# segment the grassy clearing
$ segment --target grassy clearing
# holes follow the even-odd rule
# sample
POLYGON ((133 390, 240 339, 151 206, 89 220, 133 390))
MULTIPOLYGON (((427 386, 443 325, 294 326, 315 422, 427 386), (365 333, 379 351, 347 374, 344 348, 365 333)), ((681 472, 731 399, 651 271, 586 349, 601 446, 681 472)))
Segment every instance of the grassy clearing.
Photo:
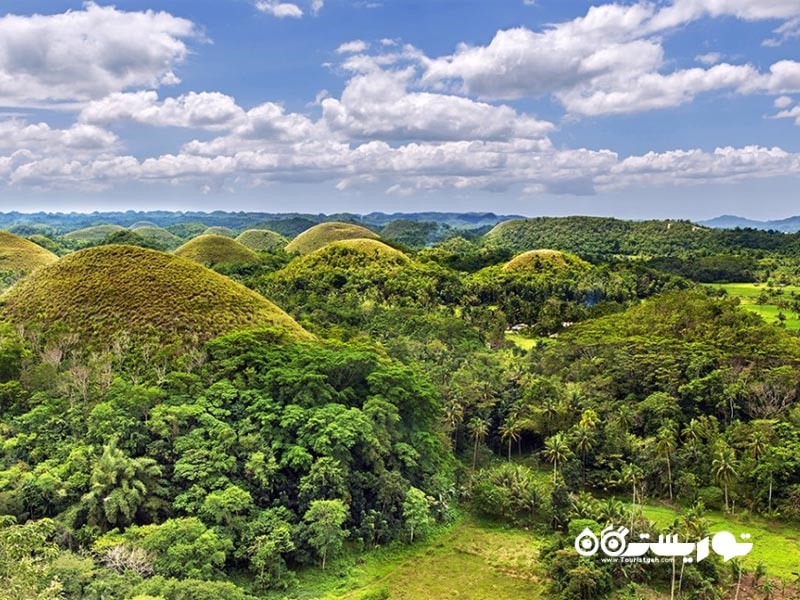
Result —
POLYGON ((747 283, 731 283, 727 284, 707 284, 710 288, 726 290, 729 296, 739 298, 743 308, 760 315, 766 321, 770 323, 780 323, 779 312, 785 316, 783 323, 788 330, 800 330, 800 315, 789 308, 781 308, 774 303, 776 298, 785 299, 791 303, 796 295, 800 299, 800 286, 784 286, 780 288, 768 288, 765 284, 747 283), (758 298, 763 294, 767 294, 770 299, 768 303, 758 304, 758 298))
MULTIPOLYGON (((710 531, 713 533, 724 530, 729 531, 735 535, 742 533, 751 533, 752 550, 743 560, 744 569, 753 570, 759 562, 763 562, 769 576, 795 581, 800 571, 800 530, 797 526, 747 515, 729 515, 709 510, 705 517, 711 522, 710 531)), ((664 506, 645 506, 643 510, 646 517, 662 527, 670 525, 679 516, 680 511, 664 506)))
POLYGON ((538 551, 544 541, 530 532, 465 517, 453 524, 439 529, 426 540, 410 546, 394 546, 340 559, 326 570, 308 569, 299 573, 299 591, 271 598, 356 600, 372 597, 376 598, 441 600, 452 599, 524 598, 534 600, 547 597, 545 576, 538 562, 538 551))
POLYGON ((505 339, 520 348, 527 351, 536 347, 543 341, 535 338, 526 337, 516 333, 507 333, 505 335, 505 339))

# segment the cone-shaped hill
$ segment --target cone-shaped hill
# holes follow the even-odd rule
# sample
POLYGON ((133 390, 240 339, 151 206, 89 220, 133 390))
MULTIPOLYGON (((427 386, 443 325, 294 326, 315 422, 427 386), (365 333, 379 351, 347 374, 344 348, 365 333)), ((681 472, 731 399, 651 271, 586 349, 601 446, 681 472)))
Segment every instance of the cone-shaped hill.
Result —
POLYGON ((516 256, 507 262, 502 268, 503 272, 523 273, 534 273, 553 274, 565 272, 579 272, 591 269, 591 265, 577 256, 555 250, 543 249, 529 251, 516 256))
POLYGON ((301 233, 286 246, 286 252, 296 252, 302 255, 306 255, 319 249, 332 242, 350 239, 379 239, 378 235, 366 228, 358 225, 340 222, 325 222, 317 225, 301 233))
POLYGON ((161 252, 128 245, 107 245, 79 251, 36 271, 0 297, 0 315, 14 323, 46 331, 58 324, 77 334, 83 343, 107 346, 120 334, 127 333, 135 340, 153 339, 165 344, 172 342, 198 343, 234 330, 264 326, 275 326, 292 339, 310 339, 310 335, 282 310, 257 293, 225 277, 191 261, 161 252))
POLYGON ((70 232, 64 235, 64 239, 82 242, 94 242, 101 241, 109 235, 127 229, 121 226, 112 224, 104 224, 81 229, 70 232))
POLYGON ((282 249, 287 245, 288 241, 285 237, 273 231, 264 229, 250 229, 241 233, 235 240, 254 251, 273 251, 282 249))
POLYGON ((11 274, 14 279, 27 274, 36 268, 56 262, 58 258, 55 254, 31 241, 7 232, 0 231, 0 272, 11 274))
POLYGON ((232 229, 227 227, 221 226, 213 226, 208 228, 202 233, 208 235, 215 235, 222 236, 230 238, 236 238, 236 232, 232 229))
POLYGON ((174 254, 211 267, 220 266, 244 266, 256 264, 262 259, 256 253, 237 241, 228 237, 210 234, 203 234, 191 240, 175 250, 174 254))
POLYGON ((349 306, 359 311, 364 301, 412 306, 430 306, 442 304, 445 296, 459 297, 458 278, 453 272, 432 263, 420 263, 382 242, 372 239, 353 239, 333 242, 309 254, 295 258, 285 268, 262 277, 259 290, 300 314, 320 302, 327 302, 340 308, 349 306))
POLYGON ((184 242, 181 238, 161 227, 154 225, 140 225, 135 227, 131 227, 131 230, 143 238, 150 241, 155 242, 165 248, 174 249, 180 246, 184 242))

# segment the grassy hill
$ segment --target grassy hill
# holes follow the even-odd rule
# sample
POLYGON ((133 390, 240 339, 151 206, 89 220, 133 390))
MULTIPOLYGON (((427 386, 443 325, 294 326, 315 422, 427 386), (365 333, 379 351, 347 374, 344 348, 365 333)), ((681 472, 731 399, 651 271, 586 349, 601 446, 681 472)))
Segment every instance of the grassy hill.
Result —
POLYGON ((289 241, 285 237, 276 232, 264 229, 250 229, 241 233, 235 240, 254 251, 273 251, 283 249, 289 241))
POLYGON ((79 251, 33 273, 0 298, 0 313, 14 323, 48 330, 59 322, 83 341, 104 345, 123 332, 139 337, 157 336, 160 341, 203 341, 237 329, 268 325, 278 326, 294 339, 307 339, 311 336, 283 311, 262 296, 227 278, 191 261, 164 253, 132 246, 108 245, 79 251))
POLYGON ((165 229, 154 225, 141 225, 130 229, 145 239, 155 242, 165 248, 173 249, 178 247, 183 243, 182 239, 165 229))
POLYGON ((591 268, 590 264, 574 255, 554 250, 544 249, 539 249, 526 252, 514 257, 503 266, 502 270, 506 272, 554 273, 568 271, 585 271, 591 268))
POLYGON ((82 242, 96 242, 101 241, 109 235, 113 233, 126 230, 123 226, 109 224, 88 227, 70 232, 64 235, 64 239, 82 242))
POLYGON ((38 267, 53 263, 58 260, 57 256, 48 250, 28 240, 7 232, 0 232, 0 273, 6 274, 5 283, 10 283, 29 273, 38 267))
POLYGON ((682 255, 693 252, 719 250, 722 242, 718 232, 694 224, 688 221, 628 221, 602 217, 566 217, 560 218, 540 217, 507 221, 497 225, 483 237, 483 242, 489 246, 506 248, 516 252, 540 248, 551 248, 583 255, 682 255))
POLYGON ((303 255, 313 252, 332 242, 350 239, 378 239, 378 235, 366 228, 355 224, 336 222, 327 222, 314 226, 300 234, 286 246, 287 252, 296 252, 303 255))
POLYGON ((232 238, 236 238, 236 232, 232 229, 227 227, 221 226, 213 226, 208 228, 204 232, 204 234, 211 235, 217 235, 232 238))
POLYGON ((239 266, 257 264, 261 259, 256 253, 242 244, 228 237, 210 234, 203 234, 180 246, 173 254, 211 267, 220 265, 239 266))

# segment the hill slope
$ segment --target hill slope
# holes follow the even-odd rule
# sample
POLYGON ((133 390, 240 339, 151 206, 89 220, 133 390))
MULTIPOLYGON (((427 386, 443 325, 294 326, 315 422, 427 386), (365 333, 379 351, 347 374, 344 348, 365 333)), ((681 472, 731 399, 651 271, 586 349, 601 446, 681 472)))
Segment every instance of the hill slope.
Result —
POLYGON ((122 226, 110 224, 105 224, 88 227, 70 232, 64 235, 64 239, 83 242, 90 241, 94 242, 101 241, 107 236, 113 233, 126 230, 122 226))
POLYGON ((501 270, 510 272, 554 273, 574 270, 579 271, 587 270, 591 268, 590 264, 574 255, 554 250, 544 249, 538 249, 525 252, 509 260, 501 270))
POLYGON ((483 237, 485 244, 491 247, 505 248, 517 252, 540 248, 550 248, 585 255, 679 255, 701 249, 710 250, 720 246, 718 232, 684 221, 630 221, 601 217, 582 217, 544 217, 507 221, 496 226, 483 237))
POLYGON ((288 241, 285 237, 273 231, 264 229, 250 229, 242 232, 235 240, 254 251, 273 251, 282 249, 287 245, 288 241))
POLYGON ((239 242, 224 236, 209 234, 203 234, 180 246, 173 254, 208 266, 227 265, 244 266, 258 263, 261 259, 257 254, 239 242))
POLYGON ((108 345, 116 335, 125 332, 136 338, 157 336, 162 344, 172 341, 203 341, 237 329, 267 325, 276 325, 294 339, 307 339, 311 336, 282 310, 260 295, 229 279, 193 262, 164 253, 133 246, 110 245, 79 251, 35 272, 0 298, 0 313, 13 322, 46 330, 61 322, 84 341, 108 345))
POLYGON ((55 254, 32 242, 11 233, 0 231, 0 271, 21 274, 26 274, 38 267, 52 263, 59 259, 55 254))
POLYGON ((136 227, 132 227, 131 230, 147 240, 155 242, 166 248, 173 249, 178 247, 183 243, 182 239, 165 229, 154 225, 143 225, 136 227))
POLYGON ((378 235, 366 228, 355 224, 336 222, 326 222, 312 227, 300 234, 286 246, 286 252, 297 252, 304 255, 312 252, 332 242, 349 239, 378 239, 378 235))

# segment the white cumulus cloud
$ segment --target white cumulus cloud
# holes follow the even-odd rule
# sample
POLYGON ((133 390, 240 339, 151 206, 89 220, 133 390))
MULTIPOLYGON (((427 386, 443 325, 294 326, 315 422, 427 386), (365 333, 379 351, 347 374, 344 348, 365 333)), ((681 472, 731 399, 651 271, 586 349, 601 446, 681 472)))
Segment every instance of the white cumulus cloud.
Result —
POLYGON ((191 21, 156 11, 128 12, 90 2, 81 10, 52 15, 19 16, 10 14, 0 18, 0 105, 22 105, 33 102, 85 101, 137 86, 155 87, 179 82, 173 69, 183 61, 188 52, 186 41, 198 35, 191 21))

